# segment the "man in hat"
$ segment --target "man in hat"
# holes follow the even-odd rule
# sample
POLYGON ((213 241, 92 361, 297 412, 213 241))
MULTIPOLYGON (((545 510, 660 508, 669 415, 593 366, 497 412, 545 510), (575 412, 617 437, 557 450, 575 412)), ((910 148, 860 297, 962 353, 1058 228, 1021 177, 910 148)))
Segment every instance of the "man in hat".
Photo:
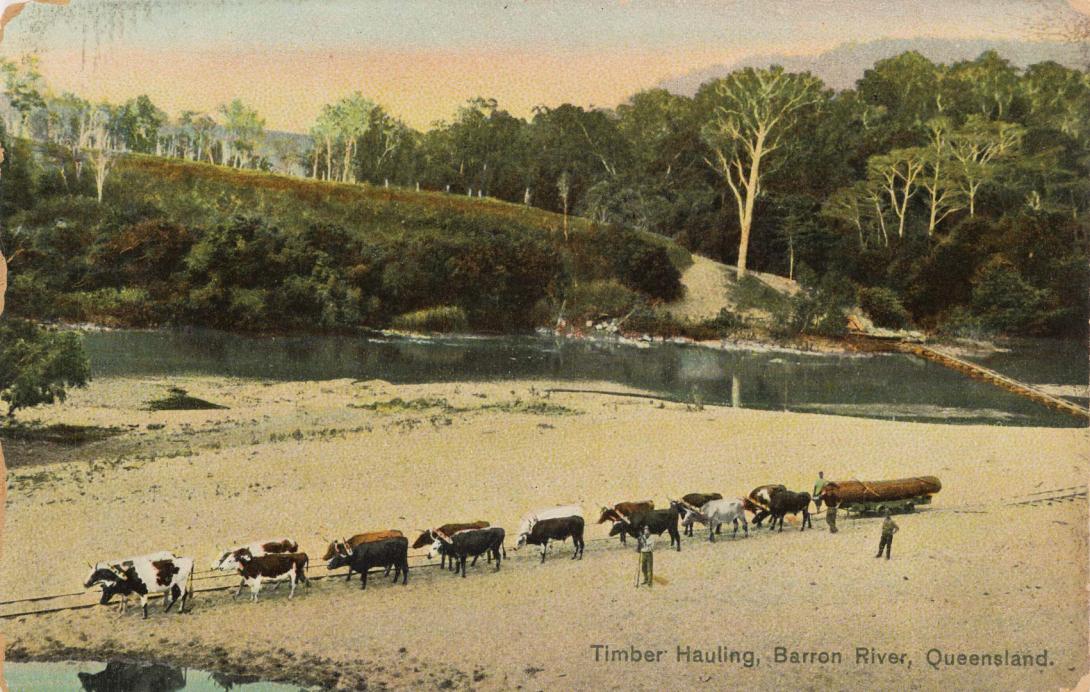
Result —
POLYGON ((838 510, 839 500, 834 489, 828 488, 823 491, 823 498, 826 505, 826 520, 828 527, 830 533, 834 534, 838 532, 836 524, 838 510))
POLYGON ((653 586, 653 560, 654 538, 651 534, 649 527, 645 525, 637 540, 637 549, 639 556, 639 560, 640 572, 643 578, 643 583, 650 588, 653 586))
POLYGON ((878 552, 875 557, 880 558, 884 548, 886 556, 889 561, 891 550, 893 536, 899 529, 898 525, 893 521, 890 515, 890 511, 888 508, 883 511, 884 518, 881 530, 881 537, 878 552))

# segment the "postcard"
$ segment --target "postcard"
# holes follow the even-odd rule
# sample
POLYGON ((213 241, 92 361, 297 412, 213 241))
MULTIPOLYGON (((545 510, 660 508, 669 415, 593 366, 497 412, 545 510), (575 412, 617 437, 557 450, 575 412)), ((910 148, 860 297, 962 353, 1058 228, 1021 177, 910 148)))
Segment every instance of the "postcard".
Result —
POLYGON ((0 453, 5 478, 0 535, 0 677, 6 690, 826 690, 1086 690, 1090 684, 1088 425, 1090 421, 1090 4, 1085 0, 758 1, 550 0, 5 0, 0 55, 0 453))

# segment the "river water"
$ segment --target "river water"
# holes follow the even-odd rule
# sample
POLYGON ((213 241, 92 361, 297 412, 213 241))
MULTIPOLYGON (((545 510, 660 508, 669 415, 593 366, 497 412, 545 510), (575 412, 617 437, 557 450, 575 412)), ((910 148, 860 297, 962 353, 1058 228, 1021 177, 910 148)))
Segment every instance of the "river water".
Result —
MULTIPOLYGON (((914 421, 1067 427, 1083 425, 1078 419, 924 360, 903 354, 853 355, 810 354, 775 350, 722 350, 684 344, 656 343, 645 348, 614 342, 569 340, 538 336, 411 338, 404 337, 296 336, 251 336, 199 329, 171 331, 104 331, 85 334, 93 376, 151 376, 209 375, 270 380, 380 379, 395 383, 545 379, 575 383, 590 380, 628 385, 682 400, 769 410, 783 410, 914 421)), ((1074 342, 1025 342, 1010 352, 984 359, 984 364, 1030 383, 1067 385, 1088 383, 1086 345, 1074 342)))
POLYGON ((167 692, 177 690, 192 692, 211 692, 231 689, 246 692, 293 692, 301 688, 292 685, 257 681, 249 678, 225 675, 190 669, 181 669, 158 664, 114 662, 108 664, 92 662, 31 662, 27 663, 5 663, 2 670, 10 692, 70 692, 76 690, 88 690, 96 692, 167 692))

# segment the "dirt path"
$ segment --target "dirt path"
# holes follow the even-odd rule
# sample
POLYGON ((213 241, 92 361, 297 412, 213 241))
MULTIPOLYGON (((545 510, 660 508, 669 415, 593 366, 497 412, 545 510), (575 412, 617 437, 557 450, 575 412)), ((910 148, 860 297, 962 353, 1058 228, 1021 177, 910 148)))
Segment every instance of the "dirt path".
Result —
POLYGON ((655 572, 666 581, 649 591, 634 590, 635 556, 610 541, 590 541, 583 561, 570 561, 570 544, 559 546, 542 566, 535 555, 517 554, 496 574, 482 561, 464 580, 432 569, 414 569, 406 587, 375 579, 364 593, 340 580, 323 580, 289 602, 282 590, 254 605, 222 594, 201 594, 190 616, 118 617, 104 608, 0 621, 9 658, 133 656, 339 687, 525 689, 830 688, 1050 688, 1072 686, 1086 666, 1086 500, 1010 506, 999 498, 1086 483, 1086 430, 932 425, 720 408, 689 412, 684 406, 595 395, 540 395, 544 382, 396 386, 375 382, 258 383, 196 377, 180 382, 191 394, 231 406, 227 411, 144 412, 137 407, 168 384, 153 380, 100 380, 43 416, 50 421, 140 425, 116 440, 143 449, 138 455, 12 470, 0 586, 6 598, 78 589, 87 561, 166 548, 195 557, 202 569, 222 545, 287 533, 313 556, 331 535, 375 528, 415 529, 444 521, 486 519, 513 532, 524 511, 556 504, 579 502, 589 518, 589 538, 604 538, 607 529, 593 524, 595 507, 613 501, 652 498, 659 504, 686 492, 715 490, 734 495, 773 480, 804 490, 819 467, 831 478, 883 478, 933 473, 945 484, 932 509, 901 518, 892 561, 873 559, 879 524, 871 518, 845 522, 834 537, 816 520, 814 529, 707 544, 701 531, 676 554, 660 543, 655 572), (957 667, 933 671, 926 652, 1032 651, 1048 648, 1051 664, 1040 668, 957 667), (659 664, 594 662, 594 644, 666 651, 659 664), (757 664, 678 662, 677 646, 753 653, 757 664), (776 648, 841 652, 841 664, 775 663, 776 648), (855 663, 855 647, 907 653, 913 666, 855 663), (1038 568, 1063 561, 1064 569, 1038 568))
MULTIPOLYGON (((716 317, 722 308, 735 309, 730 289, 735 279, 735 267, 723 264, 699 255, 692 254, 693 264, 684 271, 681 278, 682 283, 685 287, 685 294, 682 299, 665 305, 664 309, 668 310, 676 317, 693 321, 699 321, 716 317)), ((797 283, 781 276, 756 272, 751 272, 765 283, 780 292, 791 294, 798 290, 797 283)))

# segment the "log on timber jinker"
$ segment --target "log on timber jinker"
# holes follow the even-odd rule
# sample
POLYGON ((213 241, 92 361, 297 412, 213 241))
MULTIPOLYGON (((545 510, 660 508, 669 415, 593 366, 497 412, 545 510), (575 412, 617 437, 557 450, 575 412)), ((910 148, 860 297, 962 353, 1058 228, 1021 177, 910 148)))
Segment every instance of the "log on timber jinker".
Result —
POLYGON ((880 481, 861 481, 857 480, 833 481, 826 484, 822 491, 823 496, 835 493, 839 503, 845 510, 868 511, 879 511, 883 509, 911 509, 914 504, 930 504, 931 496, 941 490, 942 486, 940 480, 932 475, 880 481))

